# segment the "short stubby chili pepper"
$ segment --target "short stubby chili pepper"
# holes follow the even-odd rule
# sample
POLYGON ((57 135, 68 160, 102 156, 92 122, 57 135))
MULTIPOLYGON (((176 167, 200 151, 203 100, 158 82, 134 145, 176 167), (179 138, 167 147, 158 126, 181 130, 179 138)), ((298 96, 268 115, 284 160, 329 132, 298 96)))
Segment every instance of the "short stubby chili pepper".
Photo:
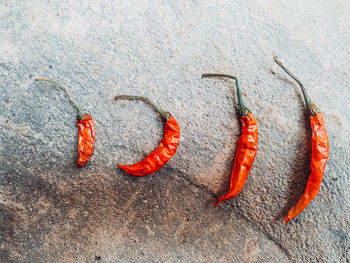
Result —
POLYGON ((80 120, 77 120, 76 125, 77 123, 78 129, 78 147, 79 157, 77 162, 78 166, 82 167, 88 162, 92 155, 93 154, 95 137, 95 129, 93 120, 91 116, 87 114, 86 117, 80 120))
POLYGON ((202 77, 223 77, 230 78, 235 80, 236 84, 238 103, 238 107, 240 115, 240 119, 242 124, 242 133, 239 139, 235 158, 231 176, 231 181, 229 191, 224 195, 217 200, 214 204, 215 207, 221 202, 225 200, 232 199, 238 195, 242 191, 251 169, 257 152, 258 146, 258 126, 256 121, 253 115, 249 109, 244 105, 239 84, 238 79, 234 76, 223 74, 203 74, 202 77))
POLYGON ((156 149, 151 153, 147 157, 141 161, 135 164, 131 165, 124 165, 118 164, 118 166, 126 172, 132 175, 139 176, 144 176, 149 175, 159 170, 167 162, 173 157, 176 152, 180 139, 180 129, 179 125, 174 117, 168 112, 164 111, 154 104, 149 98, 142 96, 121 95, 117 95, 115 98, 116 100, 121 99, 125 99, 132 100, 134 99, 143 101, 148 104, 152 106, 161 116, 166 122, 164 127, 163 138, 156 149))
POLYGON ((93 154, 95 138, 95 128, 93 120, 91 116, 81 111, 80 107, 76 103, 69 91, 65 86, 58 82, 54 80, 43 78, 37 78, 36 81, 47 81, 58 85, 64 89, 74 107, 76 108, 77 112, 77 119, 76 123, 78 127, 78 149, 79 157, 76 164, 80 167, 83 167, 89 160, 93 154))
POLYGON ((306 102, 307 111, 308 113, 312 131, 311 146, 312 153, 311 154, 311 170, 305 190, 302 196, 296 204, 289 210, 288 215, 284 218, 283 223, 286 223, 301 213, 318 194, 323 177, 324 172, 326 164, 328 160, 329 154, 329 141, 322 113, 319 109, 310 99, 303 85, 289 70, 285 68, 283 64, 274 56, 275 62, 292 78, 296 81, 301 88, 304 97, 306 102))

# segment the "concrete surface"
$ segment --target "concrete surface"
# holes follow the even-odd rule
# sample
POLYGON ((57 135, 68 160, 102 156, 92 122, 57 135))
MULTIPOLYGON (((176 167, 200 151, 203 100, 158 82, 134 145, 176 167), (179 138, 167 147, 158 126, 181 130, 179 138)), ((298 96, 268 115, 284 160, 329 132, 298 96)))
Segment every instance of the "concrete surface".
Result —
POLYGON ((350 199, 349 192, 350 134, 350 96, 349 79, 350 7, 347 1, 257 1, 158 1, 58 1, 0 0, 0 262, 277 262, 350 262, 350 199), (286 225, 281 224, 283 217, 302 193, 310 171, 310 130, 300 89, 273 61, 272 54, 277 54, 282 62, 303 81, 312 99, 323 110, 330 139, 330 156, 319 195, 301 215, 286 225), (230 73, 239 76, 246 103, 258 120, 260 133, 259 150, 250 176, 242 193, 235 200, 223 202, 214 210, 213 201, 227 190, 239 132, 234 84, 228 81, 200 78, 200 74, 210 72, 230 73), (176 156, 156 174, 143 178, 129 176, 116 167, 117 163, 131 164, 145 157, 161 140, 163 123, 153 111, 141 102, 113 101, 113 96, 121 93, 146 95, 175 116, 182 128, 181 142, 176 156), (76 112, 61 89, 46 83, 34 83, 34 77, 49 77, 65 83, 83 109, 96 119, 96 149, 90 163, 83 169, 76 168, 77 148, 76 112))

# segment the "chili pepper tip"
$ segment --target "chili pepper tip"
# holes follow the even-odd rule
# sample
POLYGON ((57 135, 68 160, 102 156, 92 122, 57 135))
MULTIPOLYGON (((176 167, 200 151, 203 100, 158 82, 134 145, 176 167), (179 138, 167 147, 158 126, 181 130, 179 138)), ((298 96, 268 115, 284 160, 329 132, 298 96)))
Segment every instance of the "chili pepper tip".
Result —
POLYGON ((217 200, 214 204, 215 209, 217 206, 221 201, 217 200))
POLYGON ((284 224, 285 224, 291 220, 292 219, 288 216, 284 218, 283 223, 284 224))
POLYGON ((214 206, 215 207, 217 207, 218 204, 226 200, 231 199, 228 195, 229 194, 226 194, 222 196, 215 201, 214 206))

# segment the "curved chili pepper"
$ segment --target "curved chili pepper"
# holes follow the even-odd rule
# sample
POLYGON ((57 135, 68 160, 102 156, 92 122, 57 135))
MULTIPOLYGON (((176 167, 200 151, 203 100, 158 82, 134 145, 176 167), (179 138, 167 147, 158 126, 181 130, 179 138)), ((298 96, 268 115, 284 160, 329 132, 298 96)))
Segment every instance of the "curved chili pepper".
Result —
POLYGON ((77 161, 77 165, 82 168, 89 160, 93 154, 95 137, 95 128, 94 123, 92 118, 89 114, 83 113, 66 87, 60 83, 54 80, 43 78, 37 78, 36 81, 47 81, 58 85, 64 89, 74 107, 76 108, 77 112, 77 119, 76 123, 78 127, 78 149, 79 157, 77 161))
POLYGON ((223 74, 203 74, 202 77, 225 77, 229 78, 234 79, 236 83, 238 102, 238 107, 240 115, 240 119, 242 124, 242 133, 239 139, 238 143, 237 150, 232 171, 230 187, 228 192, 223 196, 218 199, 214 204, 215 207, 221 202, 225 200, 232 199, 238 195, 242 190, 244 186, 247 179, 255 158, 257 152, 258 146, 258 126, 256 121, 253 115, 249 109, 244 105, 239 84, 238 79, 234 76, 223 74))
POLYGON ((130 165, 122 165, 118 164, 118 167, 122 168, 126 172, 132 175, 143 176, 151 174, 157 171, 168 161, 173 157, 176 152, 180 139, 180 128, 175 118, 169 113, 162 110, 155 105, 149 98, 142 96, 121 95, 117 95, 115 98, 116 100, 121 99, 134 99, 141 100, 155 108, 166 122, 164 129, 163 138, 158 147, 144 159, 136 164, 130 165))
POLYGON ((322 113, 316 105, 312 103, 303 85, 289 70, 285 68, 283 64, 274 56, 275 62, 291 77, 299 84, 303 93, 305 100, 311 126, 312 133, 311 144, 312 153, 311 156, 311 172, 309 176, 308 181, 304 193, 297 203, 289 210, 288 215, 284 218, 283 223, 286 223, 301 213, 318 194, 323 177, 324 172, 326 164, 328 160, 329 154, 329 141, 322 113))

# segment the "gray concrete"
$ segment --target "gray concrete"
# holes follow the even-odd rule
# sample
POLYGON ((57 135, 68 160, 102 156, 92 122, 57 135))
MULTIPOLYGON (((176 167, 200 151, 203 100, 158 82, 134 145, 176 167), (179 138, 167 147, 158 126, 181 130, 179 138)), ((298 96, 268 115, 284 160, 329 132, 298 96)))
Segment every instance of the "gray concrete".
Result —
POLYGON ((101 4, 97 1, 58 1, 0 0, 0 262, 350 262, 349 230, 350 96, 349 79, 350 7, 347 1, 218 1, 118 1, 101 4), (323 110, 330 139, 330 157, 319 195, 300 216, 286 225, 281 220, 303 191, 310 169, 310 130, 300 89, 273 61, 272 54, 278 54, 281 61, 302 80, 313 100, 323 110), (240 78, 245 101, 258 120, 260 133, 259 150, 250 176, 242 193, 235 199, 213 208, 213 201, 227 190, 239 132, 234 84, 222 80, 200 79, 200 75, 207 72, 235 73, 240 78), (116 167, 117 162, 129 164, 143 159, 161 140, 163 123, 153 111, 141 102, 113 101, 113 96, 121 93, 146 95, 175 116, 182 127, 181 142, 176 156, 156 174, 143 178, 129 176, 116 167), (94 156, 84 169, 76 168, 77 150, 76 112, 61 89, 46 83, 34 83, 34 77, 50 77, 68 85, 80 106, 95 118, 97 136, 94 156))

